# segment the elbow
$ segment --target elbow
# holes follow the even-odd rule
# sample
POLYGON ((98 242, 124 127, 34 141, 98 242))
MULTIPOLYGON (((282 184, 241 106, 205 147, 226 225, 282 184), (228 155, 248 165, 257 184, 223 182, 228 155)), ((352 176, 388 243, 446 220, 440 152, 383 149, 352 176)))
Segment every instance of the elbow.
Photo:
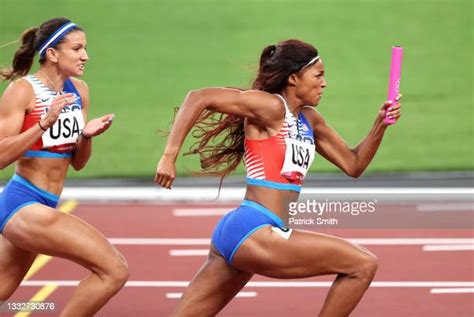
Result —
POLYGON ((188 99, 190 97, 194 98, 198 97, 203 94, 203 89, 194 89, 189 91, 187 97, 188 95, 188 99))
POLYGON ((188 100, 192 101, 194 103, 197 101, 201 100, 203 98, 204 94, 203 90, 192 90, 190 91, 189 91, 185 99, 188 100))
POLYGON ((363 171, 350 171, 352 172, 347 172, 346 174, 351 177, 354 178, 358 178, 362 175, 363 171))
POLYGON ((187 95, 185 100, 189 102, 183 102, 185 103, 181 106, 192 105, 192 107, 196 107, 201 108, 201 110, 207 109, 210 104, 209 99, 209 93, 205 90, 207 89, 200 89, 196 90, 193 90, 189 91, 187 95))
POLYGON ((71 164, 73 168, 75 171, 79 171, 83 169, 85 165, 71 164))
POLYGON ((72 162, 71 160, 71 165, 75 171, 79 171, 83 169, 85 166, 86 165, 85 162, 78 162, 73 160, 72 162))
POLYGON ((348 176, 352 177, 353 178, 359 178, 363 173, 365 169, 365 167, 363 166, 359 166, 357 160, 350 160, 352 161, 347 161, 341 166, 341 170, 348 176))
POLYGON ((347 175, 353 178, 359 178, 363 173, 365 169, 363 168, 356 167, 348 169, 345 171, 346 175, 347 175))
POLYGON ((352 152, 353 153, 352 157, 344 162, 342 170, 343 170, 345 174, 353 178, 358 178, 362 175, 365 170, 367 166, 364 166, 364 162, 360 160, 357 154, 353 149, 352 152))

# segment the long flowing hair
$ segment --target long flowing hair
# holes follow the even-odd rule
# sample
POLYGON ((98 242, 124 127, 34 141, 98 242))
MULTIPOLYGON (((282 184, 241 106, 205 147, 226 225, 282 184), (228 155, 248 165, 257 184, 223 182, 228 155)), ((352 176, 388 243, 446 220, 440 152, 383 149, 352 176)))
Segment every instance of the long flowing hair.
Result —
MULTIPOLYGON (((244 144, 244 117, 231 114, 223 114, 207 110, 202 113, 195 126, 193 136, 198 139, 186 154, 199 154, 201 164, 201 174, 221 176, 221 185, 223 179, 237 168, 242 160, 245 151, 244 144)), ((258 72, 256 77, 252 84, 251 89, 261 90, 272 94, 281 92, 287 84, 287 80, 290 75, 297 72, 319 53, 312 45, 299 40, 291 39, 264 48, 261 54, 258 72)))

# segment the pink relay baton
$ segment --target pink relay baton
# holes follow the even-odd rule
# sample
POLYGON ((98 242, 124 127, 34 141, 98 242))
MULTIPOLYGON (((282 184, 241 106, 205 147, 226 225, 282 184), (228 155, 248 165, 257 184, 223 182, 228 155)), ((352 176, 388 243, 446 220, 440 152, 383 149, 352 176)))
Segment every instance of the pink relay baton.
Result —
MULTIPOLYGON (((399 94, 400 86, 401 70, 403 54, 403 47, 397 46, 392 46, 392 52, 391 63, 389 79, 388 94, 387 100, 389 100, 395 103, 395 100, 399 94)), ((388 118, 387 115, 388 111, 387 110, 385 115, 384 122, 388 124, 392 124, 396 122, 394 118, 388 118)))

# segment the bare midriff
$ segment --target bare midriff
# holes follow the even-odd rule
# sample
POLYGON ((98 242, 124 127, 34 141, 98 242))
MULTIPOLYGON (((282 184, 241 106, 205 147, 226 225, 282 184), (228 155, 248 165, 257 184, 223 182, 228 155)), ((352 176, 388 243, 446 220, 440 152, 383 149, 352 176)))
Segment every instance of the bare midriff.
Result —
POLYGON ((288 215, 289 204, 298 200, 299 193, 295 191, 285 190, 280 190, 263 187, 259 186, 247 185, 245 199, 253 201, 265 207, 275 213, 284 223, 288 223, 288 215))
POLYGON ((65 179, 71 159, 69 158, 38 158, 22 157, 17 161, 15 173, 26 179, 34 185, 39 188, 59 196, 63 189, 65 179))

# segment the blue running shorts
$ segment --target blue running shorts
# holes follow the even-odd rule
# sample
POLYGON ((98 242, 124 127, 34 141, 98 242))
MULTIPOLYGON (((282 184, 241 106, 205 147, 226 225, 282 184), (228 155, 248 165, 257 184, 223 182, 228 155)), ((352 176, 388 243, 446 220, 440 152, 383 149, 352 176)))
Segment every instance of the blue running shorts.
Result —
POLYGON ((6 224, 14 214, 24 207, 31 204, 38 203, 48 206, 52 208, 56 208, 60 197, 37 187, 27 180, 19 175, 15 174, 6 185, 3 191, 0 195, 0 233, 2 232, 6 224))
POLYGON ((230 265, 232 263, 233 257, 243 242, 252 234, 257 230, 263 227, 269 226, 276 227, 285 232, 289 231, 281 219, 277 215, 258 203, 246 199, 238 208, 231 211, 222 218, 217 225, 213 233, 212 242, 214 246, 230 265))

